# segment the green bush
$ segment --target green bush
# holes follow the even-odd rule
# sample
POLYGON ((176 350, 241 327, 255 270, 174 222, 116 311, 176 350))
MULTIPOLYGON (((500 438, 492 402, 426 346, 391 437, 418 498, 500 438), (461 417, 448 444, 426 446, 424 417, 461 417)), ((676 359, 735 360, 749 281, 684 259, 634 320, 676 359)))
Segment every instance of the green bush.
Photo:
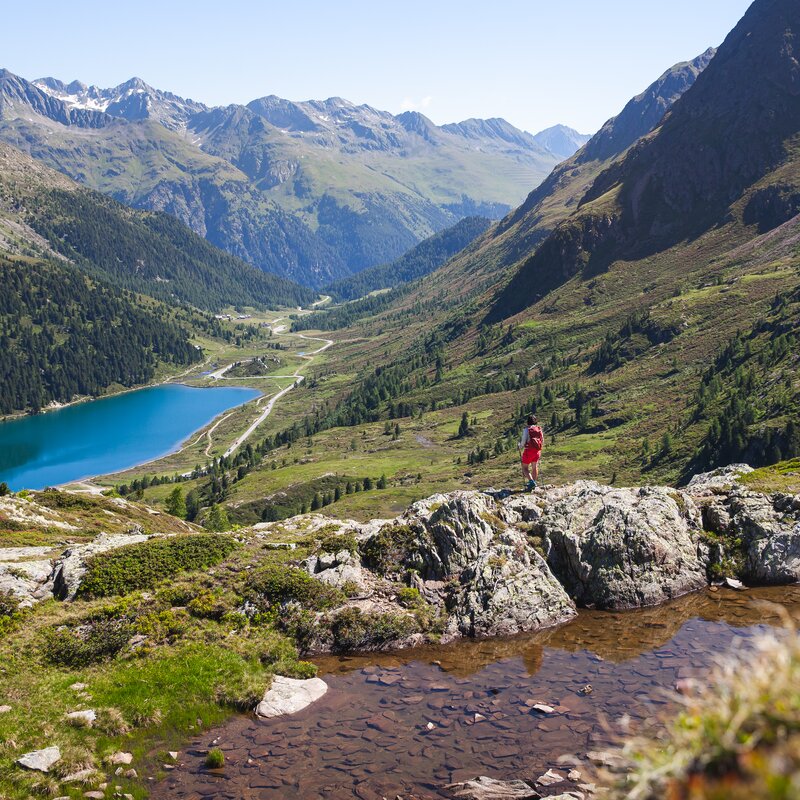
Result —
POLYGON ((348 608, 338 612, 331 622, 331 630, 334 640, 335 649, 349 651, 376 648, 409 635, 419 629, 415 619, 406 615, 363 613, 359 608, 348 608))
POLYGON ((217 769, 223 767, 225 762, 224 752, 218 748, 213 748, 208 753, 205 760, 206 767, 210 769, 217 769))
POLYGON ((366 565, 372 570, 383 574, 398 571, 408 558, 412 550, 416 535, 412 529, 407 526, 386 526, 363 543, 361 549, 366 565))
POLYGON ((137 618, 133 628, 138 633, 147 636, 157 642, 163 642, 172 640, 181 636, 186 632, 189 620, 185 612, 179 612, 171 610, 166 610, 158 612, 154 611, 143 614, 137 618))
POLYGON ((307 608, 321 610, 334 607, 345 600, 342 592, 311 577, 305 570, 292 566, 271 564, 254 571, 248 579, 248 587, 254 596, 253 601, 257 603, 262 599, 272 606, 294 601, 307 608))
POLYGON ((126 646, 132 634, 132 627, 126 620, 103 620, 74 628, 63 627, 46 629, 43 634, 42 653, 44 660, 53 665, 78 668, 103 661, 112 658, 126 646))
POLYGON ((218 592, 207 590, 203 590, 190 600, 187 605, 187 609, 191 615, 200 618, 219 620, 227 613, 234 610, 234 605, 230 599, 218 592))
POLYGON ((20 599, 10 592, 2 592, 0 595, 0 637, 11 631, 17 624, 22 617, 19 607, 20 599))
POLYGON ((309 652, 313 647, 319 635, 319 627, 314 613, 301 607, 295 603, 288 603, 281 611, 280 617, 277 621, 279 628, 293 638, 302 653, 309 652))
POLYGON ((407 608, 418 608, 424 605, 424 602, 418 589, 410 587, 402 587, 397 593, 397 600, 399 604, 407 608))
POLYGON ((102 506, 97 501, 78 494, 67 492, 63 492, 53 488, 48 488, 36 495, 35 499, 39 504, 54 510, 61 510, 68 509, 90 511, 102 506))
POLYGON ((337 553, 345 550, 351 553, 356 553, 358 549, 358 545, 354 534, 351 530, 341 534, 330 534, 326 535, 321 539, 315 552, 322 553, 337 553))
POLYGON ((88 560, 86 574, 77 593, 82 597, 100 597, 125 594, 135 590, 152 588, 158 581, 181 572, 202 569, 218 564, 238 545, 228 537, 205 534, 193 534, 153 540, 124 546, 115 550, 95 555, 88 560))

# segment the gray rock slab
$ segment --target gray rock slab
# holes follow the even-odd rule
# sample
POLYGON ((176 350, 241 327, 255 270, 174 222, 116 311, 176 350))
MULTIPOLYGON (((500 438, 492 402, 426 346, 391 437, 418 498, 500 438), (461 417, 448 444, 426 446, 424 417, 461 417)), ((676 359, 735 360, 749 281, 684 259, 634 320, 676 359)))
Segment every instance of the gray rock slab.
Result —
POLYGON ((269 718, 296 713, 322 697, 327 692, 328 686, 322 679, 314 678, 305 680, 288 678, 283 676, 274 676, 271 685, 256 708, 255 713, 260 717, 269 718))

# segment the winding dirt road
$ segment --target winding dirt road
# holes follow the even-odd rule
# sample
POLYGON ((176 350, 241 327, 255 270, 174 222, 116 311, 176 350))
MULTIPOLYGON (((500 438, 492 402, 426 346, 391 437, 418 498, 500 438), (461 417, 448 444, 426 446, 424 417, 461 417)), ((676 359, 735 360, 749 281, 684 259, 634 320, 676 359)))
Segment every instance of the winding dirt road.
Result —
POLYGON ((296 334, 284 333, 286 326, 273 327, 273 334, 284 336, 292 336, 309 341, 323 342, 322 346, 308 353, 298 354, 299 357, 305 359, 306 363, 301 366, 291 375, 275 375, 266 377, 281 378, 290 378, 294 379, 293 383, 281 390, 270 398, 263 411, 246 430, 228 448, 224 453, 225 457, 230 456, 245 442, 271 413, 277 401, 299 385, 304 379, 301 370, 309 365, 317 356, 336 343, 332 340, 316 337, 310 337, 303 334, 296 334))

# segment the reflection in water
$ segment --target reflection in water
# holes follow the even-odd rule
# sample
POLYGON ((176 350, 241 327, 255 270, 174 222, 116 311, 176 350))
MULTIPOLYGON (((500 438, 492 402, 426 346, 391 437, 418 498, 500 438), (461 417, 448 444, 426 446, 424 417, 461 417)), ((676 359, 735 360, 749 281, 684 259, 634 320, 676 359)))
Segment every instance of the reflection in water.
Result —
POLYGON ((578 756, 610 742, 609 722, 626 715, 639 724, 664 711, 667 693, 680 679, 704 676, 717 655, 738 638, 745 639, 781 621, 779 614, 758 601, 781 603, 800 620, 800 586, 732 592, 702 592, 654 609, 617 613, 586 611, 559 629, 512 638, 465 642, 398 653, 319 658, 320 670, 331 688, 325 697, 298 715, 262 722, 242 716, 196 739, 170 777, 153 788, 153 798, 323 798, 442 798, 441 786, 483 774, 498 778, 534 779, 548 768, 560 769, 559 756, 578 756), (223 776, 209 774, 202 766, 204 752, 216 738, 227 756, 223 776), (537 702, 556 707, 556 714, 544 716, 531 708, 537 702), (585 684, 592 684, 592 694, 580 693, 585 684))
POLYGON ((621 612, 581 610, 577 618, 561 626, 532 634, 481 640, 463 640, 444 646, 432 646, 386 654, 370 653, 354 656, 332 656, 316 659, 321 676, 331 673, 340 674, 374 664, 397 666, 416 661, 439 661, 444 670, 463 676, 471 675, 493 662, 508 658, 522 658, 531 676, 541 668, 544 648, 555 648, 571 652, 588 651, 608 661, 618 663, 663 646, 690 620, 697 618, 739 627, 762 624, 781 625, 781 616, 774 604, 786 607, 800 620, 800 585, 787 587, 766 587, 739 592, 724 589, 694 593, 660 606, 621 612))

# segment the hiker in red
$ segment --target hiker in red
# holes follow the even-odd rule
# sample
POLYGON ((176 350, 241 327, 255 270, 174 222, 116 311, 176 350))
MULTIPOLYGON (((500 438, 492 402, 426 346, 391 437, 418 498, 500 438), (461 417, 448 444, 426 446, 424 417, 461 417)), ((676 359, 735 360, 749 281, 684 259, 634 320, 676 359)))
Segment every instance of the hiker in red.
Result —
POLYGON ((523 430, 519 445, 520 450, 523 476, 527 481, 526 491, 530 491, 536 488, 539 469, 539 462, 543 445, 543 430, 537 423, 536 415, 529 415, 526 420, 526 426, 523 430))

